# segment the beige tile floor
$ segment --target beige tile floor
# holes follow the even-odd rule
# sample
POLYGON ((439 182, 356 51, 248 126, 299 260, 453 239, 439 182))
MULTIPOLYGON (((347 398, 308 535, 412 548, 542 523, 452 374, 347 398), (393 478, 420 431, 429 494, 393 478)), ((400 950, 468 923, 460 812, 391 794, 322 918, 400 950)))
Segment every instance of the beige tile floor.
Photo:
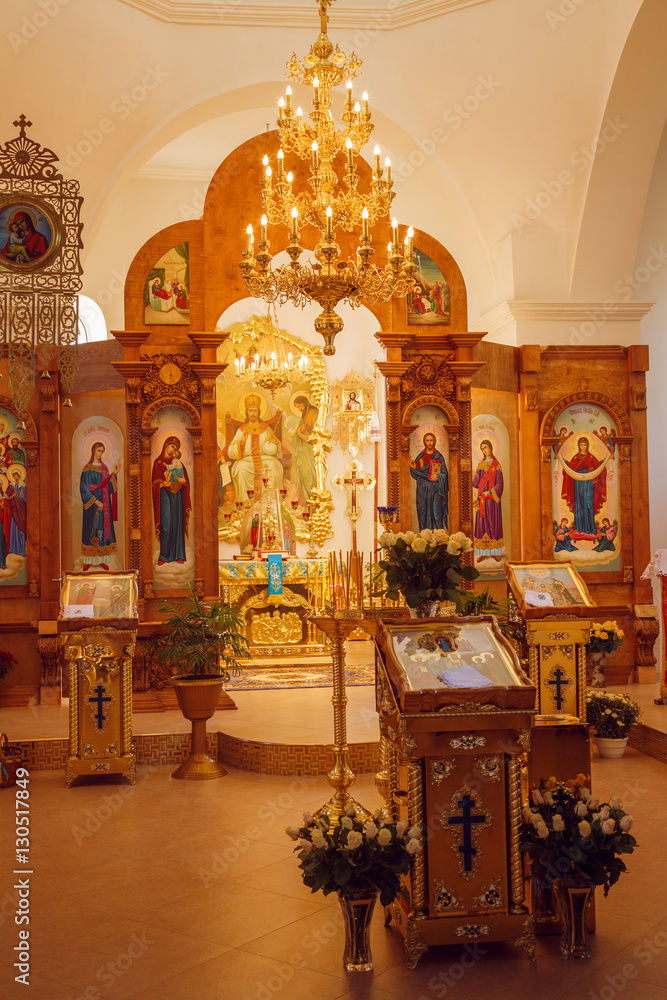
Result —
MULTIPOLYGON (((481 944, 471 968, 463 968, 461 948, 432 948, 413 972, 406 971, 401 937, 376 913, 373 926, 374 974, 346 974, 342 966, 343 930, 337 902, 304 889, 284 826, 299 822, 302 812, 320 806, 331 793, 324 777, 276 777, 231 770, 224 779, 200 783, 174 781, 169 767, 140 767, 134 788, 119 779, 92 779, 66 790, 62 770, 31 774, 31 979, 29 989, 14 983, 13 948, 18 940, 13 918, 14 798, 9 789, 0 794, 0 998, 42 1000, 376 1000, 436 1000, 440 997, 549 1000, 667 1000, 667 899, 664 858, 666 766, 630 750, 621 761, 593 760, 593 782, 599 795, 620 794, 635 819, 639 849, 627 861, 629 871, 605 900, 599 893, 592 959, 569 964, 559 956, 557 938, 539 938, 535 965, 507 944, 481 944)), ((218 714, 238 724, 278 725, 298 731, 299 719, 305 729, 330 734, 330 690, 238 693, 239 711, 218 714)), ((373 688, 350 689, 350 726, 373 727, 373 688)), ((370 809, 381 804, 371 775, 359 776, 352 792, 370 809)), ((0 727, 15 719, 19 710, 2 710, 0 727)), ((173 720, 155 716, 172 732, 173 720)), ((149 725, 154 721, 137 715, 134 722, 149 725)), ((29 717, 33 727, 45 716, 29 717)))

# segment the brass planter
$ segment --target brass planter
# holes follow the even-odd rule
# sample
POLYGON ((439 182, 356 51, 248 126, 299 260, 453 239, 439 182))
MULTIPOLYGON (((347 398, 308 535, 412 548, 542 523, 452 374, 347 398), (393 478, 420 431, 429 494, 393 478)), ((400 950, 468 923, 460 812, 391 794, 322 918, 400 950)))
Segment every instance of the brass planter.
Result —
POLYGON ((207 753, 206 722, 215 712, 222 689, 223 681, 221 677, 200 678, 182 677, 176 676, 171 679, 181 711, 186 719, 192 722, 191 747, 190 757, 173 772, 172 777, 185 780, 201 780, 221 777, 227 774, 226 769, 207 753))

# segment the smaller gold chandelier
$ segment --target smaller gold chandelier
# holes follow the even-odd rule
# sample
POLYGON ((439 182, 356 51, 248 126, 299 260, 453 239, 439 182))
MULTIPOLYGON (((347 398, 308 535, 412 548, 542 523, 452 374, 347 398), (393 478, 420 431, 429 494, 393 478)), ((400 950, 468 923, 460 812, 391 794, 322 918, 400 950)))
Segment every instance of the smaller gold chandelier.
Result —
POLYGON ((247 355, 237 354, 234 360, 236 378, 243 384, 250 384, 268 390, 274 399, 276 390, 289 386, 294 378, 302 379, 308 368, 308 357, 302 353, 297 359, 288 351, 275 322, 268 315, 264 318, 252 317, 250 322, 242 327, 242 331, 249 334, 254 342, 247 355))
POLYGON ((354 54, 347 58, 327 37, 328 7, 333 0, 318 0, 322 32, 302 63, 293 55, 287 65, 289 79, 313 87, 311 123, 304 124, 301 107, 294 112, 291 87, 280 101, 278 122, 281 146, 277 158, 275 183, 268 156, 264 156, 261 194, 264 213, 261 220, 260 239, 255 253, 253 228, 248 225, 246 246, 240 266, 250 294, 273 304, 291 302, 301 307, 314 300, 323 308, 314 325, 325 341, 324 355, 335 354, 334 339, 345 325, 334 309, 342 300, 355 308, 365 301, 371 304, 406 295, 417 271, 413 256, 413 229, 409 229, 403 245, 399 241, 397 221, 392 219, 392 239, 388 246, 385 266, 370 264, 374 253, 368 227, 389 212, 394 195, 390 160, 386 158, 384 172, 380 165, 380 148, 375 146, 375 163, 368 192, 360 192, 356 160, 373 131, 366 92, 362 98, 363 106, 352 101, 352 79, 357 76, 361 63, 354 54), (289 241, 285 249, 291 262, 272 269, 267 234, 268 223, 289 226, 289 241), (309 191, 293 194, 293 173, 285 170, 285 151, 296 154, 300 161, 310 163, 309 191), (341 250, 334 237, 337 226, 349 232, 361 226, 355 261, 340 260, 341 250), (322 233, 309 262, 298 261, 305 248, 300 245, 299 225, 312 225, 322 233), (345 81, 347 90, 342 129, 337 129, 331 112, 332 88, 345 81))

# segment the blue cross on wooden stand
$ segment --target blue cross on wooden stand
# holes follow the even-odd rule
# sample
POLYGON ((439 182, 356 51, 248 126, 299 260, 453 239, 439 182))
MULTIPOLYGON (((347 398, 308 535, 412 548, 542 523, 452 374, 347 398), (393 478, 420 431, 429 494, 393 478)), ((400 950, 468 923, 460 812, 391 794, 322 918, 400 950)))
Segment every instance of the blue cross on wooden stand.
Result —
POLYGON ((555 669, 553 679, 546 682, 547 687, 554 687, 553 695, 555 707, 557 711, 561 710, 564 699, 564 691, 571 682, 571 680, 564 672, 560 666, 555 669))
POLYGON ((103 685, 99 683, 92 696, 87 699, 92 704, 97 703, 94 717, 96 720, 98 730, 103 728, 106 718, 104 714, 104 702, 109 702, 114 701, 112 697, 104 694, 105 690, 103 685))
POLYGON ((468 872, 472 871, 472 858, 477 855, 477 850, 472 844, 472 824, 481 824, 486 822, 486 816, 471 814, 476 802, 467 794, 457 802, 457 807, 462 810, 463 815, 459 817, 448 816, 448 824, 458 824, 462 825, 463 842, 458 848, 459 853, 463 854, 464 862, 464 871, 468 872))

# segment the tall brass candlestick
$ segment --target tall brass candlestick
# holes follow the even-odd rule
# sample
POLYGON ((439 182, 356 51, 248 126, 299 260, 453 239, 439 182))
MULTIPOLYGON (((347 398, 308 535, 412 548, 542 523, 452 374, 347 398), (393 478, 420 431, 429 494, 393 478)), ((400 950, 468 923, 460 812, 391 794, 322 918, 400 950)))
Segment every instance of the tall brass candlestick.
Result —
POLYGON ((359 619, 344 619, 326 615, 309 618, 331 641, 331 649, 333 672, 333 684, 332 701, 334 712, 334 742, 333 746, 334 760, 333 767, 327 775, 328 782, 334 789, 334 795, 317 811, 316 816, 327 815, 333 825, 345 810, 346 805, 353 804, 359 818, 370 818, 371 813, 354 800, 348 790, 355 781, 355 776, 349 765, 349 749, 347 744, 346 721, 346 712, 347 698, 345 690, 345 640, 359 624, 359 619))

